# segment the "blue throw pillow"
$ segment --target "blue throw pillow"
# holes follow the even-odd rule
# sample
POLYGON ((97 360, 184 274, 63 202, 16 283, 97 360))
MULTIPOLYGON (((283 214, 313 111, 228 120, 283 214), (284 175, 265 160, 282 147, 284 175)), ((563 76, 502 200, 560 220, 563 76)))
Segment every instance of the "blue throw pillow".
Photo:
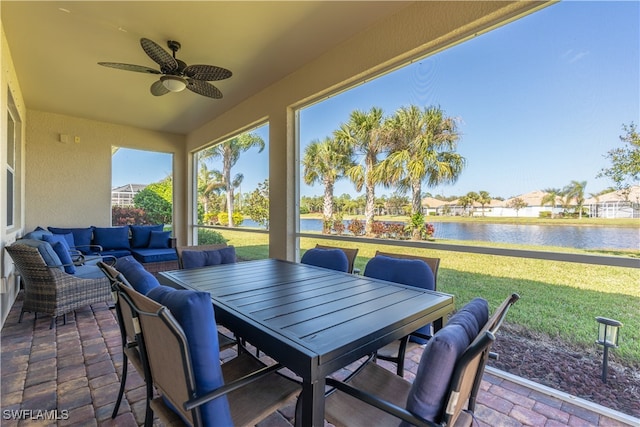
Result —
POLYGON ((160 224, 161 225, 130 225, 131 235, 131 248, 148 248, 152 230, 153 231, 163 231, 164 225, 160 224))
MULTIPOLYGON (((449 324, 437 332, 428 342, 425 348, 413 383, 407 398, 407 409, 412 412, 432 422, 439 422, 446 396, 454 370, 455 364, 470 343, 466 332, 462 326, 449 324)), ((401 426, 406 427, 407 423, 403 422, 401 426)))
POLYGON ((75 246, 83 253, 88 254, 92 252, 90 247, 92 238, 93 229, 92 227, 82 228, 66 228, 48 227, 49 231, 55 234, 65 234, 72 233, 74 237, 75 246))
POLYGON ((69 274, 73 274, 76 272, 76 268, 72 261, 69 250, 65 242, 60 241, 52 244, 53 249, 56 253, 60 259, 61 263, 64 264, 64 271, 69 274))
POLYGON ((124 226, 122 227, 94 227, 94 244, 99 245, 105 250, 130 249, 129 238, 129 226, 124 226))
POLYGON ((159 286, 159 282, 154 275, 145 270, 143 266, 132 256, 117 258, 116 269, 122 273, 122 274, 135 290, 144 295, 145 295, 152 289, 159 286))
POLYGON ((75 248, 75 244, 74 237, 72 233, 65 234, 43 234, 41 239, 52 244, 52 245, 57 242, 63 242, 66 246, 68 252, 71 248, 75 248))
POLYGON ((46 230, 41 227, 38 226, 32 231, 26 234, 21 238, 26 239, 44 240, 43 237, 45 235, 49 235, 53 234, 50 231, 46 230))
POLYGON ((301 263, 344 272, 348 272, 349 264, 346 254, 340 249, 332 249, 314 248, 306 251, 301 259, 301 263))
POLYGON ((150 231, 150 237, 148 245, 148 248, 157 249, 169 248, 169 241, 171 233, 170 231, 150 231))
MULTIPOLYGON (((160 304, 166 306, 182 328, 188 340, 191 359, 196 385, 196 394, 202 394, 224 385, 224 381, 220 365, 218 335, 210 293, 187 290, 178 290, 161 285, 151 290, 147 296, 160 304)), ((232 425, 230 412, 226 395, 201 406, 201 410, 203 425, 212 426, 223 426, 232 425)))

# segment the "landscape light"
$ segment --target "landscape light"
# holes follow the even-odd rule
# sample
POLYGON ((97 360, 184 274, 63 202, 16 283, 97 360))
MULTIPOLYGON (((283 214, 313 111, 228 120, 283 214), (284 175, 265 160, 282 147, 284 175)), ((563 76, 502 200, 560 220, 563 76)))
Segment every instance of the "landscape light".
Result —
POLYGON ((619 328, 624 325, 619 321, 602 317, 596 317, 596 321, 598 322, 598 338, 596 342, 604 347, 603 360, 602 380, 605 384, 607 382, 608 356, 608 350, 610 347, 617 348, 619 339, 619 328))

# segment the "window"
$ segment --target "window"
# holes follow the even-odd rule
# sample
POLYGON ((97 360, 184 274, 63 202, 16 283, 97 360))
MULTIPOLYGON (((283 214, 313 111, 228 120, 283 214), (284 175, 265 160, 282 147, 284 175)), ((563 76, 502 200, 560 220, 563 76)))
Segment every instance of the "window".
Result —
POLYGON ((20 122, 10 90, 8 92, 9 101, 7 117, 7 127, 6 178, 6 227, 11 228, 15 227, 17 202, 16 198, 20 193, 16 187, 17 157, 20 141, 20 122))

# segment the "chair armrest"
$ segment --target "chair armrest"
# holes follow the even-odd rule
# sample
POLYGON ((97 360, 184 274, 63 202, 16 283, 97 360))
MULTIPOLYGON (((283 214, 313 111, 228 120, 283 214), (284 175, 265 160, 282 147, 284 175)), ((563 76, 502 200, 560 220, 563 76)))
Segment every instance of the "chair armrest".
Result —
POLYGON ((332 378, 326 378, 326 384, 353 397, 394 416, 412 425, 418 426, 435 427, 440 425, 424 419, 414 414, 407 410, 364 391, 360 390, 345 383, 332 378))
POLYGON ((186 411, 190 411, 196 407, 200 406, 223 395, 227 394, 251 383, 282 368, 281 364, 274 364, 276 365, 267 366, 243 377, 222 386, 214 390, 208 392, 198 397, 193 398, 185 402, 183 406, 186 411))
POLYGON ((101 245, 97 245, 92 244, 88 245, 77 245, 72 248, 78 250, 80 250, 76 248, 88 248, 89 251, 98 252, 103 252, 104 249, 103 248, 101 245))
POLYGON ((175 249, 177 246, 177 239, 174 237, 170 237, 169 240, 169 248, 171 248, 175 249))

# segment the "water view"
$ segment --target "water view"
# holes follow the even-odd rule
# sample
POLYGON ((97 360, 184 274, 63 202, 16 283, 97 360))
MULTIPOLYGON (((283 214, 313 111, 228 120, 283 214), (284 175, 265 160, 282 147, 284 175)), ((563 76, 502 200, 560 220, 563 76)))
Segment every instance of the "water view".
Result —
MULTIPOLYGON (((533 225, 515 224, 500 224, 448 222, 441 222, 433 221, 435 229, 434 239, 467 240, 547 246, 569 247, 583 249, 627 249, 638 250, 640 246, 640 229, 635 228, 576 226, 533 225)), ((300 219, 300 232, 322 232, 322 221, 318 219, 300 219)), ((241 227, 261 228, 258 224, 246 218, 241 227)))

